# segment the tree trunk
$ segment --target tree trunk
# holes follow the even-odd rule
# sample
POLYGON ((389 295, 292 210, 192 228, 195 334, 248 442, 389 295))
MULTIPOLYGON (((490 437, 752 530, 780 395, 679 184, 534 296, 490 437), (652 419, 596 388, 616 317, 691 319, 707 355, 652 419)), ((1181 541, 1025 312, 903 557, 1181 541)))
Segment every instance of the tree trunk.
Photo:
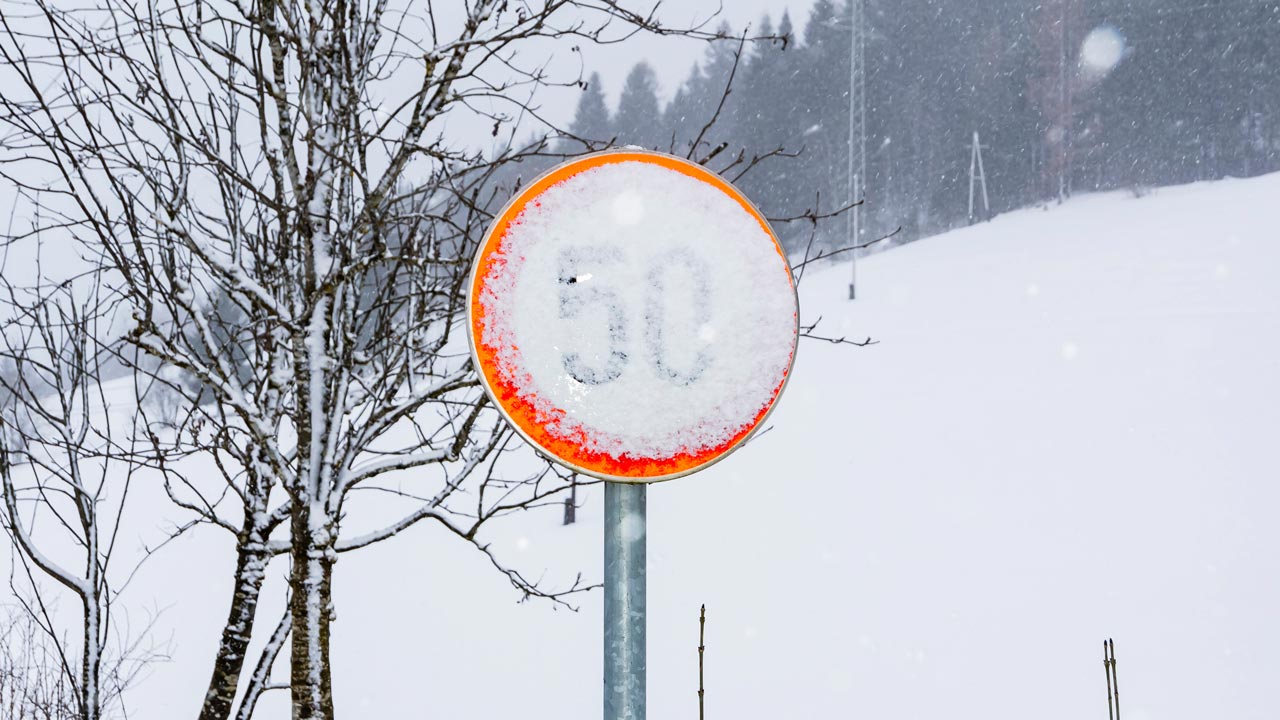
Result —
POLYGON ((290 585, 293 593, 290 602, 293 627, 291 649, 291 684, 293 720, 334 720, 329 656, 330 623, 332 614, 331 591, 332 570, 335 557, 332 529, 321 507, 308 507, 307 503, 298 502, 292 515, 293 540, 291 553, 292 563, 290 585))
POLYGON ((246 518, 244 531, 246 539, 239 543, 234 589, 229 614, 224 628, 208 690, 198 720, 226 720, 230 717, 253 628, 260 593, 270 556, 260 530, 252 526, 253 518, 246 518))
POLYGON ((80 694, 81 716, 82 720, 99 720, 101 711, 100 691, 99 687, 101 654, 100 637, 101 609, 96 598, 91 594, 82 598, 84 614, 84 647, 82 658, 80 694))
POLYGON ((84 592, 81 596, 83 611, 83 629, 84 633, 81 666, 80 702, 82 720, 99 720, 101 716, 100 671, 102 652, 102 590, 100 557, 98 541, 96 508, 92 500, 81 494, 77 499, 81 523, 86 543, 86 556, 84 592))

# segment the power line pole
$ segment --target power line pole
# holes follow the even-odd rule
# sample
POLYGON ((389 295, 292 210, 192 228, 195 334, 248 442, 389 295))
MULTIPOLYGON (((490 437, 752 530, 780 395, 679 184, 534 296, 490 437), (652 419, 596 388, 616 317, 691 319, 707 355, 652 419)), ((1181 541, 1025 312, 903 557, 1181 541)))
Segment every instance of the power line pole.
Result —
POLYGON ((979 183, 981 187, 984 213, 983 218, 987 220, 990 216, 990 209, 987 184, 981 149, 985 147, 980 143, 978 130, 973 132, 973 139, 971 149, 971 159, 968 204, 968 218, 970 225, 975 221, 974 210, 975 188, 979 183))
MULTIPOLYGON (((864 20, 864 0, 850 0, 850 31, 851 41, 850 52, 849 129, 847 181, 848 200, 851 205, 858 203, 865 192, 863 186, 867 178, 866 165, 865 43, 864 20)), ((852 247, 861 244, 862 223, 861 206, 855 204, 848 220, 848 233, 852 247)), ((851 278, 849 288, 849 299, 856 299, 857 263, 858 250, 850 250, 851 260, 851 278)))
POLYGON ((1062 135, 1058 142, 1058 199, 1061 204, 1071 193, 1070 181, 1072 172, 1072 137, 1073 133, 1072 110, 1072 90, 1070 86, 1069 63, 1070 54, 1068 50, 1069 39, 1068 10, 1073 0, 1060 0, 1059 32, 1059 125, 1062 135))

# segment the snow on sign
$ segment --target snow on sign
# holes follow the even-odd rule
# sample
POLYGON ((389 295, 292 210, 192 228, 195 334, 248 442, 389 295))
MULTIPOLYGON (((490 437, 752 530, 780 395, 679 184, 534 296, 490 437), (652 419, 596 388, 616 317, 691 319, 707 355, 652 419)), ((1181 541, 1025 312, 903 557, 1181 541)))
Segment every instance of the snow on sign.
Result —
POLYGON ((735 187, 703 167, 675 157, 646 151, 614 151, 590 155, 562 164, 526 187, 498 216, 476 254, 469 287, 469 338, 485 389, 522 435, 544 453, 579 472, 617 482, 654 482, 695 472, 735 449, 761 424, 782 391, 792 366, 798 335, 798 305, 790 267, 766 220, 735 187))

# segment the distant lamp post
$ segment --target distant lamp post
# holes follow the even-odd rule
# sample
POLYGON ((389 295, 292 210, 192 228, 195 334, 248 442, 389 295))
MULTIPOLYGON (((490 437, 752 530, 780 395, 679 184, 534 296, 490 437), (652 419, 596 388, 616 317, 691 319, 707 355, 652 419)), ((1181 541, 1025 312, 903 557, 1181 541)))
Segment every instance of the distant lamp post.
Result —
MULTIPOLYGON (((867 178, 865 76, 865 0, 850 0, 850 65, 848 151, 846 179, 847 198, 852 210, 847 220, 847 232, 850 238, 851 272, 849 288, 849 300, 856 299, 857 271, 857 256, 863 230, 861 200, 865 193, 864 186, 867 178)), ((832 20, 833 26, 838 26, 839 22, 832 20)))

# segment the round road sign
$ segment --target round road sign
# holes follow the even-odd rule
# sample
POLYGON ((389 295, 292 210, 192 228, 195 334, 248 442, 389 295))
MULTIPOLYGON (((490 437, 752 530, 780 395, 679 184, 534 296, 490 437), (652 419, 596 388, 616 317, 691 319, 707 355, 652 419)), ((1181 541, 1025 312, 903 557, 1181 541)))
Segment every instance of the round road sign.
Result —
POLYGON ((783 250, 764 217, 733 185, 701 166, 666 154, 627 150, 592 154, 560 165, 524 188, 499 214, 477 252, 469 284, 468 328, 473 358, 487 392, 521 435, 543 453, 576 471, 615 482, 655 482, 698 471, 736 448, 760 426, 782 391, 792 367, 798 336, 798 308, 793 278, 783 250))

